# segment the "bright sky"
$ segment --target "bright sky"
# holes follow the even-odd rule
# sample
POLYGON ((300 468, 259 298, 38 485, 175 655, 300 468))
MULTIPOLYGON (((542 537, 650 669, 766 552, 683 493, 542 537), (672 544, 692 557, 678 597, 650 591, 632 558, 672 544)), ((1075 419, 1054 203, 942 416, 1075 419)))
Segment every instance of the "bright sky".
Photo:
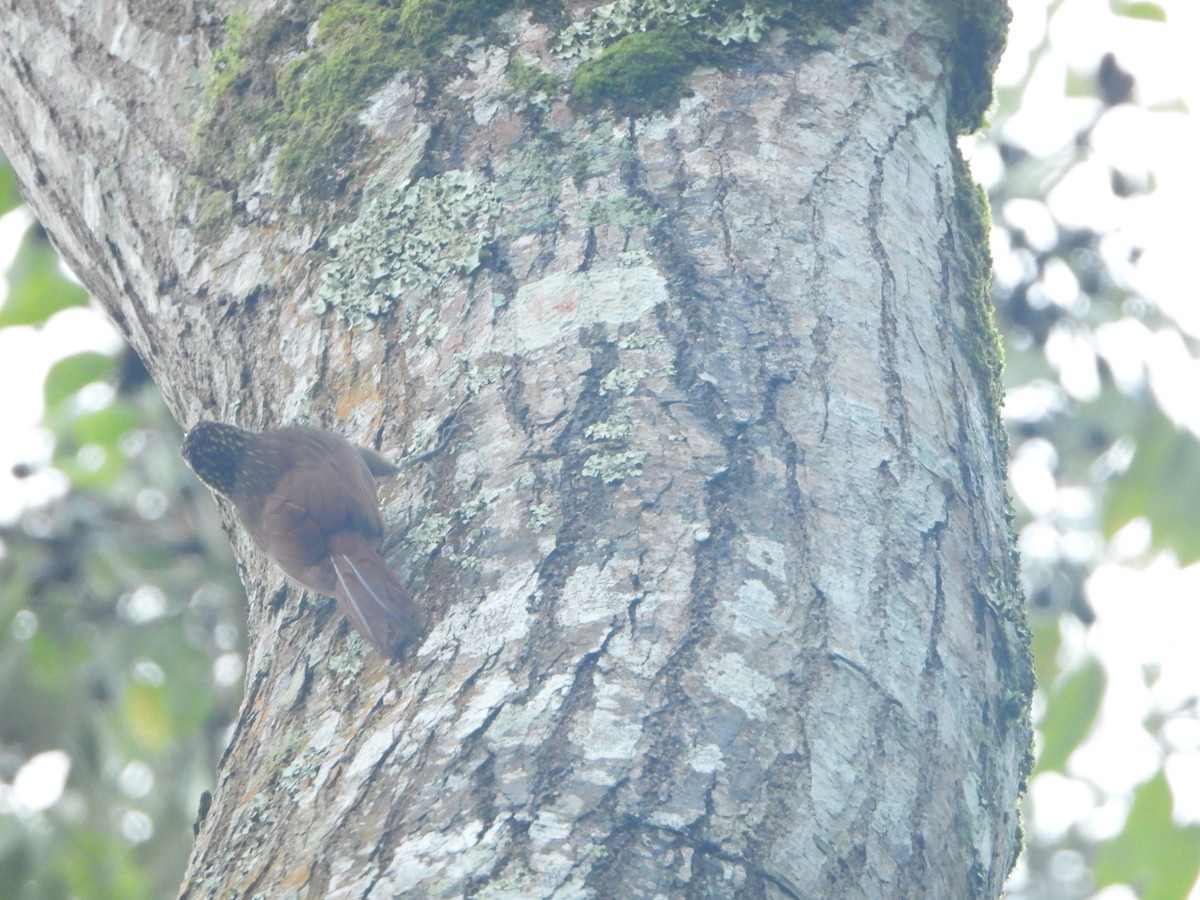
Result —
MULTIPOLYGON (((1113 16, 1108 0, 1055 0, 1048 47, 1043 47, 1048 7, 1043 0, 1010 0, 1014 13, 1008 48, 997 77, 997 87, 1018 84, 1033 58, 1037 68, 1017 114, 1007 124, 1005 134, 1037 155, 1057 154, 1098 110, 1097 100, 1065 96, 1071 70, 1089 76, 1104 52, 1114 52, 1120 65, 1137 76, 1137 98, 1150 109, 1128 106, 1105 111, 1090 160, 1077 166, 1048 195, 1054 219, 1112 232, 1104 251, 1120 278, 1175 319, 1191 335, 1200 337, 1200 305, 1197 301, 1195 211, 1200 205, 1200 122, 1187 112, 1200 106, 1200 5, 1193 0, 1158 0, 1169 16, 1167 25, 1113 16), (1131 173, 1153 174, 1157 189, 1136 199, 1114 200, 1109 189, 1109 165, 1131 173), (1131 247, 1145 250, 1135 265, 1126 260, 1131 247)), ((1141 569, 1121 563, 1143 552, 1146 530, 1134 524, 1113 549, 1112 560, 1088 579, 1089 596, 1099 617, 1091 630, 1066 623, 1063 653, 1068 666, 1094 654, 1104 666, 1110 679, 1097 732, 1071 760, 1073 779, 1043 775, 1030 786, 1038 814, 1026 824, 1036 832, 1052 836, 1075 824, 1098 834, 1114 834, 1123 822, 1130 790, 1156 772, 1162 752, 1141 724, 1148 712, 1173 710, 1200 691, 1200 604, 1200 566, 1181 571, 1168 557, 1141 569), (1152 691, 1145 684, 1148 665, 1160 673, 1152 691)), ((119 340, 102 315, 90 310, 71 310, 58 315, 45 327, 0 330, 0 383, 20 388, 0 393, 0 420, 10 424, 0 445, 0 521, 11 521, 25 504, 65 487, 51 472, 18 481, 10 475, 13 463, 47 461, 51 440, 36 427, 42 415, 40 386, 53 360, 87 349, 113 352, 119 340)), ((1138 322, 1115 324, 1099 337, 1100 348, 1119 378, 1132 385, 1146 376, 1169 415, 1200 433, 1200 365, 1178 335, 1152 333, 1138 322)), ((1200 721, 1180 716, 1166 734, 1172 746, 1167 766, 1181 820, 1200 821, 1200 721)), ((0 785, 0 808, 45 809, 60 796, 69 760, 53 753, 31 759, 12 786, 0 785)), ((1042 459, 1013 460, 1013 489, 1031 509, 1070 506, 1087 500, 1057 489, 1042 459)), ((1077 346, 1052 347, 1068 393, 1085 400, 1097 390, 1093 365, 1077 346)), ((1055 223, 1038 204, 1016 200, 993 215, 1023 227, 1032 238, 1053 242, 1055 223)), ((976 136, 963 142, 978 178, 987 186, 999 176, 1000 164, 995 148, 976 136)), ((0 219, 0 267, 6 267, 29 217, 18 210, 0 219)), ((1085 301, 1069 273, 1056 273, 1047 286, 1050 301, 1070 305, 1085 301)), ((995 247, 998 278, 1012 277, 1007 249, 1000 240, 995 247)), ((1134 896, 1125 889, 1109 889, 1105 900, 1134 896)), ((1012 405, 1038 400, 1013 396, 1012 405)))

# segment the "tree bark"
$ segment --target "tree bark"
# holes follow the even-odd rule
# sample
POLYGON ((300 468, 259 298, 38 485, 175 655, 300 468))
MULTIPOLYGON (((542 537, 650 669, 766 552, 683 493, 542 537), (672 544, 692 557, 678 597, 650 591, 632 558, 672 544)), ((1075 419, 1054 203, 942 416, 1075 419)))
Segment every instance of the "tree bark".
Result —
POLYGON ((451 41, 434 74, 405 70, 363 101, 368 137, 325 188, 285 193, 268 154, 251 174, 195 175, 214 47, 225 39, 223 19, 203 19, 198 6, 12 0, 5 14, 0 139, 37 213, 71 266, 120 325, 186 426, 205 415, 249 426, 321 423, 394 458, 425 454, 385 496, 390 558, 431 616, 430 634, 400 663, 381 660, 348 631, 328 599, 298 593, 231 527, 251 602, 246 698, 182 887, 182 896, 997 897, 1020 845, 1015 803, 1028 765, 1031 671, 1004 487, 1004 453, 982 296, 987 248, 952 136, 951 4, 878 4, 816 45, 770 34, 740 64, 692 71, 681 100, 646 116, 582 113, 561 87, 531 92, 513 88, 514 58, 565 80, 580 60, 557 51, 552 26, 519 9, 498 19, 486 40, 451 41))

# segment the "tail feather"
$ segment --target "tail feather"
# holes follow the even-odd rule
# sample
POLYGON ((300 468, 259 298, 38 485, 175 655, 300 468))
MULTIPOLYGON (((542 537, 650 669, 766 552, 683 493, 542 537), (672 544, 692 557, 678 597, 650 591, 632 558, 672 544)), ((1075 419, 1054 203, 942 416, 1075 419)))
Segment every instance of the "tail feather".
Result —
POLYGON ((331 557, 336 577, 335 598, 343 612, 359 632, 384 656, 395 655, 420 634, 421 626, 419 613, 408 592, 399 582, 381 557, 362 536, 354 534, 344 540, 331 542, 331 557))

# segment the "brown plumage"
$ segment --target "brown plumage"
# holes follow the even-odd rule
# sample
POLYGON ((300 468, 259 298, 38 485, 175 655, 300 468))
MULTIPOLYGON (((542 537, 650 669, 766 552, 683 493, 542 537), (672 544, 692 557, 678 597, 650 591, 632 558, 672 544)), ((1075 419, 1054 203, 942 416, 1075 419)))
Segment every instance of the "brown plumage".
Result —
POLYGON ((373 475, 391 474, 399 470, 376 453, 356 447, 335 433, 307 427, 279 428, 256 433, 225 424, 203 420, 188 433, 181 452, 201 480, 231 501, 243 526, 267 557, 298 585, 336 598, 339 607, 360 633, 383 655, 396 655, 421 632, 420 614, 411 598, 376 550, 384 532, 373 475))

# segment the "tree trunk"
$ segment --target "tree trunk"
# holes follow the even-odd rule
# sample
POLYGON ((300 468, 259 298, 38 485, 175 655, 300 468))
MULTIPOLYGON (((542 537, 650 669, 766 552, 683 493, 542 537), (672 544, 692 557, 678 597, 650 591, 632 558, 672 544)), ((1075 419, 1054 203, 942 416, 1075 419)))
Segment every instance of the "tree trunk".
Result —
POLYGON ((306 139, 322 61, 345 35, 304 5, 208 20, 193 6, 10 0, 5 29, 0 138, 36 211, 71 265, 126 333, 185 426, 205 415, 249 426, 320 423, 395 458, 425 453, 385 495, 389 558, 429 613, 431 631, 401 662, 385 662, 348 631, 330 600, 297 592, 231 527, 250 598, 251 647, 244 704, 186 875, 182 896, 996 897, 1020 847, 1015 803, 1028 765, 1031 674, 1006 498, 983 215, 954 146, 953 128, 977 113, 996 42, 970 60, 946 49, 981 41, 995 4, 877 4, 806 39, 792 20, 766 18, 738 51, 655 18, 655 3, 615 5, 649 27, 601 52, 595 13, 516 9, 484 22, 449 21, 434 53, 362 88, 353 112, 306 139), (679 78, 680 96, 646 98, 673 78, 653 69, 633 99, 612 86, 645 41, 664 37, 720 58, 679 78), (260 99, 303 83, 308 103, 264 113, 260 99))

